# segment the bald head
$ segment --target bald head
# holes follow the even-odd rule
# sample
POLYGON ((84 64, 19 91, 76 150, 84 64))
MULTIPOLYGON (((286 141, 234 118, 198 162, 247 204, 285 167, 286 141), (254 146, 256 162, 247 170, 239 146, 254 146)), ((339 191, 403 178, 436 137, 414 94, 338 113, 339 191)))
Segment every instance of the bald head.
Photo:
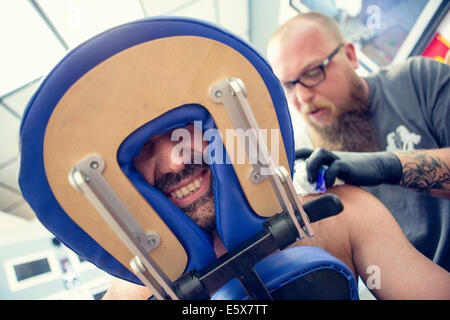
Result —
POLYGON ((324 128, 334 123, 340 115, 347 111, 355 109, 355 92, 359 92, 362 96, 357 98, 360 100, 367 95, 367 87, 363 80, 359 78, 355 71, 358 65, 355 48, 351 43, 345 41, 338 24, 332 19, 320 13, 310 12, 311 13, 300 14, 281 25, 270 39, 267 53, 267 57, 272 67, 273 71, 280 81, 285 90, 286 96, 290 103, 297 108, 309 124, 324 128), (321 76, 321 80, 310 86, 300 82, 298 78, 309 79, 316 79, 321 76))
POLYGON ((301 13, 282 24, 275 32, 270 39, 269 44, 269 49, 274 44, 279 45, 283 45, 285 41, 289 41, 299 32, 300 32, 306 28, 314 28, 330 41, 337 44, 340 43, 345 42, 345 38, 342 33, 338 24, 335 20, 319 12, 309 12, 307 13, 301 13))
POLYGON ((313 63, 320 58, 324 59, 328 55, 340 44, 346 41, 336 21, 323 14, 316 12, 309 12, 300 14, 288 20, 277 29, 270 39, 267 49, 267 57, 274 70, 275 74, 279 77, 281 82, 297 78, 304 69, 308 67, 309 62, 313 63), (292 61, 294 56, 299 56, 303 53, 307 53, 305 57, 300 60, 292 61), (290 60, 289 64, 286 60, 290 60), (301 63, 306 61, 306 64, 301 63))

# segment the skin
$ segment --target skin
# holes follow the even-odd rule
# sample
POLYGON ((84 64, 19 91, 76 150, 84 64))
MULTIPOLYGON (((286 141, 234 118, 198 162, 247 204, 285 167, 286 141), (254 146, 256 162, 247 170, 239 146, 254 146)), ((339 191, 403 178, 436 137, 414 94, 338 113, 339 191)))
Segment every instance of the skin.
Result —
POLYGON ((179 152, 172 152, 180 142, 178 141, 172 141, 171 136, 172 131, 152 137, 142 149, 141 153, 135 158, 135 167, 151 185, 159 186, 169 199, 177 206, 185 211, 200 227, 205 228, 215 220, 210 216, 210 212, 214 210, 212 198, 207 201, 204 199, 212 189, 212 185, 211 172, 207 166, 194 166, 195 169, 190 170, 188 176, 184 175, 174 183, 169 182, 164 183, 166 176, 180 175, 184 172, 185 166, 184 162, 187 158, 194 164, 192 157, 201 155, 209 142, 204 141, 197 145, 194 141, 194 125, 188 125, 185 129, 187 130, 191 139, 190 143, 182 142, 187 144, 188 148, 184 148, 179 152), (172 192, 190 184, 199 178, 203 179, 201 186, 191 194, 181 199, 173 196, 172 192), (192 205, 196 205, 195 210, 189 209, 192 205))
MULTIPOLYGON (((355 276, 360 275, 365 282, 371 274, 367 272, 374 265, 379 267, 381 278, 381 287, 372 291, 377 298, 384 299, 450 299, 450 277, 447 272, 419 253, 407 240, 399 227, 387 209, 374 197, 360 188, 345 185, 329 189, 329 191, 338 195, 344 205, 344 210, 341 214, 313 223, 312 227, 315 233, 313 238, 299 241, 293 245, 300 246, 316 246, 322 248, 342 261, 351 269, 355 276)), ((136 159, 135 165, 151 185, 164 174, 181 172, 184 166, 172 153, 175 142, 171 141, 168 134, 154 136, 150 141, 154 147, 149 153, 145 149, 136 159)), ((117 279, 112 281, 110 288, 103 299, 146 299, 151 296, 151 292, 145 287, 133 284, 122 280, 117 279)), ((212 233, 216 252, 219 257, 226 250, 216 232, 212 233)), ((214 211, 203 210, 200 206, 201 214, 214 217, 214 211)), ((307 196, 300 199, 304 202, 311 200, 315 196, 307 196)), ((199 193, 189 201, 195 201, 201 197, 203 193, 199 193)), ((182 180, 178 186, 183 184, 182 180)))

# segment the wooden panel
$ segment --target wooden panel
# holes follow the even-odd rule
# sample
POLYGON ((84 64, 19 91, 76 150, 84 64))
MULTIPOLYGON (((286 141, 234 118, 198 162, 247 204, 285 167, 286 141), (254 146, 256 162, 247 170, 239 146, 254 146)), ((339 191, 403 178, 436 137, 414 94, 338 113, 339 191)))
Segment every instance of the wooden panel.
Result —
MULTIPOLYGON (((212 84, 229 77, 241 78, 247 87, 248 100, 262 129, 278 128, 278 122, 269 93, 260 76, 253 67, 240 53, 225 45, 210 39, 190 36, 182 36, 153 40, 127 49, 109 58, 88 72, 67 91, 53 112, 46 131, 44 148, 45 166, 49 182, 56 198, 68 215, 103 247, 127 267, 131 254, 84 197, 75 191, 68 182, 67 176, 74 164, 92 153, 100 154, 107 162, 103 175, 146 231, 159 233, 162 239, 161 246, 152 252, 152 256, 172 280, 180 276, 186 266, 187 258, 184 249, 172 233, 123 173, 117 162, 117 151, 120 145, 129 134, 149 121, 174 108, 189 103, 196 103, 204 106, 211 113, 220 132, 233 127, 223 105, 214 103, 209 97, 209 89, 212 84)), ((252 169, 251 164, 233 164, 251 207, 261 216, 271 216, 281 210, 268 180, 258 185, 251 184, 248 177, 252 169)), ((280 132, 278 141, 280 148, 280 164, 289 169, 280 132)))

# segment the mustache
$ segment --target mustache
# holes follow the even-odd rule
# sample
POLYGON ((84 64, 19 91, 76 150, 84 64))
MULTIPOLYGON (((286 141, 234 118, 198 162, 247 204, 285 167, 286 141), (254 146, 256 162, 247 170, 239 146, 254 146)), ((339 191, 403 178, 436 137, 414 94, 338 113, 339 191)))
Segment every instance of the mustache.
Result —
POLYGON ((168 173, 162 176, 157 180, 155 182, 154 186, 163 192, 164 192, 173 186, 179 183, 183 180, 187 178, 191 177, 205 170, 209 167, 205 162, 201 164, 186 164, 181 172, 177 173, 168 173))
POLYGON ((301 106, 301 112, 306 114, 324 108, 333 106, 329 103, 323 103, 309 102, 307 103, 303 103, 301 106))

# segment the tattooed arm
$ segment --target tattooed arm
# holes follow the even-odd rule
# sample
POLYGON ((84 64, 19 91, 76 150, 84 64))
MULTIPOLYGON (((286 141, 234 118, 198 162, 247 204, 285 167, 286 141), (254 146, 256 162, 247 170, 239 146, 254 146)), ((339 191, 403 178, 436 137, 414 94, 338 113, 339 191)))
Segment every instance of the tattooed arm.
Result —
POLYGON ((317 180, 319 172, 323 165, 328 167, 324 176, 325 188, 331 187, 335 182, 336 178, 342 179, 345 183, 360 186, 372 186, 385 183, 390 184, 398 184, 409 189, 429 193, 435 196, 450 199, 450 148, 410 151, 361 153, 332 151, 320 148, 315 150, 307 149, 296 150, 296 159, 306 159, 306 168, 309 182, 313 183, 317 180))
POLYGON ((402 165, 402 178, 399 184, 405 187, 422 192, 428 192, 432 195, 448 199, 450 200, 450 148, 444 148, 440 149, 420 150, 413 151, 395 152, 402 165))

